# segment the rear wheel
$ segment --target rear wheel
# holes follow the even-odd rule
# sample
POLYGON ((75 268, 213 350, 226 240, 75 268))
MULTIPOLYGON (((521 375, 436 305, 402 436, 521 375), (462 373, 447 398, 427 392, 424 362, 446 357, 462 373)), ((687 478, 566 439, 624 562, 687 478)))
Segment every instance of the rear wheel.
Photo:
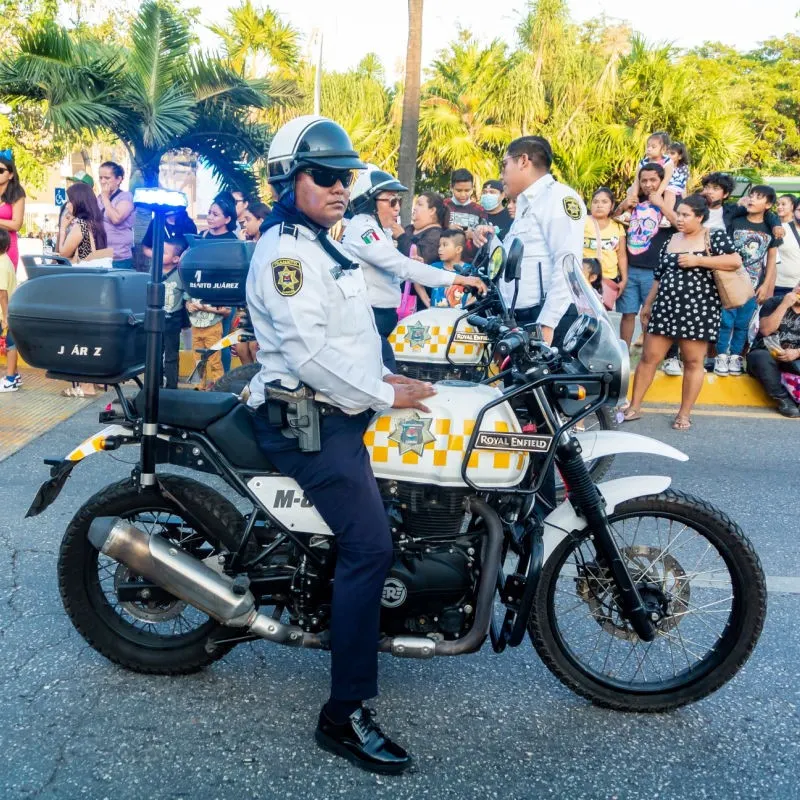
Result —
POLYGON ((59 586, 64 606, 74 626, 91 646, 112 661, 134 671, 153 674, 187 674, 198 670, 224 655, 235 645, 234 641, 215 643, 207 649, 208 638, 235 639, 237 630, 224 627, 195 608, 161 590, 152 599, 120 600, 117 593, 123 584, 130 586, 143 579, 126 566, 99 552, 88 540, 89 525, 97 517, 119 517, 150 533, 158 533, 202 560, 237 548, 244 529, 244 519, 234 506, 217 492, 193 480, 164 474, 159 480, 176 502, 153 490, 140 491, 127 480, 108 486, 87 501, 68 526, 60 550, 58 565, 59 586), (187 517, 203 520, 203 530, 198 530, 182 517, 181 507, 185 508, 187 517))
POLYGON ((260 364, 256 361, 255 363, 243 365, 231 370, 227 373, 210 387, 210 391, 214 391, 230 393, 240 395, 245 388, 260 370, 260 364))
POLYGON ((733 677, 745 663, 757 643, 766 614, 766 583, 759 559, 738 525, 713 506, 688 495, 670 491, 658 495, 638 498, 620 504, 609 519, 619 548, 644 600, 662 609, 655 640, 644 643, 621 615, 609 571, 602 564, 586 531, 565 537, 545 563, 536 592, 529 630, 535 648, 547 666, 566 686, 598 705, 622 711, 658 712, 671 710, 709 695, 733 677))

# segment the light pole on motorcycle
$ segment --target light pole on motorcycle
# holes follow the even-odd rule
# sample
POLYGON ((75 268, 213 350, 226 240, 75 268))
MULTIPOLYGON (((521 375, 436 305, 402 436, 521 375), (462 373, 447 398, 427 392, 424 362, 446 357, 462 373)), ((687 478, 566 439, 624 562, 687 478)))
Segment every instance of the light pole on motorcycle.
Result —
POLYGON ((163 380, 162 352, 163 348, 164 312, 165 289, 162 280, 162 271, 165 217, 168 213, 187 208, 188 202, 186 195, 181 192, 157 188, 138 188, 134 194, 134 205, 138 208, 151 211, 153 215, 152 261, 150 279, 147 285, 147 303, 144 324, 146 336, 146 357, 144 383, 145 404, 142 413, 142 440, 139 470, 139 482, 141 487, 155 486, 155 479, 159 393, 163 380))

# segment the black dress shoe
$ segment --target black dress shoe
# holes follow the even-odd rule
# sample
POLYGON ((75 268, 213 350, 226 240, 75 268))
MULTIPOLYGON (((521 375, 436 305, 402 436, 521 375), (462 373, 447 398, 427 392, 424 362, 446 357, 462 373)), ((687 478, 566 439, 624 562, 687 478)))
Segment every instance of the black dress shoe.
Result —
POLYGON ((777 409, 778 413, 786 417, 793 418, 800 417, 800 409, 792 398, 787 397, 779 400, 778 402, 777 409))
POLYGON ((373 711, 362 706, 353 713, 345 724, 333 724, 322 710, 314 737, 319 746, 330 752, 343 757, 362 769, 373 772, 388 774, 399 774, 410 766, 412 759, 406 751, 383 734, 373 717, 373 711))

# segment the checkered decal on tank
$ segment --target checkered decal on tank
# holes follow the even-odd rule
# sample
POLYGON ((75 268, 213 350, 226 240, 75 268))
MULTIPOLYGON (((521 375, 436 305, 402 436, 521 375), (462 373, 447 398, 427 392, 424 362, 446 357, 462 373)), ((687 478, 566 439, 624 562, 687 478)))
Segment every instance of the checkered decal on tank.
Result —
MULTIPOLYGON (((422 456, 415 452, 406 452, 399 456, 400 445, 389 438, 397 423, 397 419, 386 415, 376 420, 374 426, 364 434, 364 442, 373 464, 384 464, 389 462, 391 449, 396 450, 392 458, 400 458, 404 464, 418 465, 432 456, 434 466, 439 467, 461 464, 471 435, 475 426, 475 419, 468 419, 455 422, 448 419, 433 420, 431 430, 436 440, 424 444, 422 456)), ((524 469, 525 454, 502 451, 476 450, 471 453, 468 468, 477 468, 510 469, 512 462, 512 458, 516 458, 516 470, 524 469)), ((511 428, 505 421, 499 420, 494 422, 491 430, 495 432, 510 432, 511 428)), ((482 430, 488 430, 485 424, 482 430)))
MULTIPOLYGON (((389 341, 396 355, 407 353, 421 353, 440 354, 444 355, 447 351, 447 345, 452 332, 452 327, 430 326, 420 330, 421 335, 419 339, 413 339, 413 326, 399 324, 389 337, 389 341)), ((485 345, 454 342, 450 349, 451 358, 456 355, 478 355, 485 345)), ((462 329, 464 333, 478 333, 477 329, 467 326, 462 329)))

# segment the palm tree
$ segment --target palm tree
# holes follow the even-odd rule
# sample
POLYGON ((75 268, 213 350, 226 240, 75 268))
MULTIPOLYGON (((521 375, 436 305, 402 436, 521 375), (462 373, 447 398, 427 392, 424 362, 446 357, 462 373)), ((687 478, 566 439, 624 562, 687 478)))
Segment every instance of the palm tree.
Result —
MULTIPOLYGON (((402 108, 402 114, 398 166, 398 178, 409 190, 409 194, 413 197, 415 188, 419 134, 419 124, 421 79, 423 0, 408 0, 409 24, 402 108)), ((410 202, 403 205, 402 215, 403 223, 407 224, 410 220, 410 202)))
POLYGON ((189 27, 169 6, 150 0, 141 7, 132 25, 130 45, 125 48, 111 47, 89 36, 79 36, 52 24, 27 32, 0 64, 0 99, 14 103, 21 100, 44 101, 47 121, 53 129, 76 134, 114 134, 128 149, 137 179, 146 186, 157 185, 161 158, 167 151, 185 148, 196 153, 210 166, 222 184, 252 191, 256 184, 251 164, 261 158, 268 148, 270 129, 251 120, 251 111, 296 100, 296 90, 285 84, 276 91, 269 81, 245 78, 224 61, 206 54, 191 54, 189 27))
POLYGON ((438 176, 440 181, 446 181, 447 173, 456 168, 468 168, 479 182, 497 175, 499 158, 511 137, 496 112, 495 97, 505 83, 509 67, 505 46, 497 40, 484 49, 465 31, 449 51, 443 51, 431 67, 432 78, 425 85, 420 112, 421 151, 418 162, 426 174, 438 176))
POLYGON ((259 57, 267 57, 276 71, 285 74, 296 69, 300 59, 299 34, 290 24, 283 22, 277 12, 268 7, 263 9, 254 7, 251 0, 243 0, 242 4, 229 12, 227 24, 210 26, 210 30, 222 39, 223 46, 233 68, 242 76, 255 77, 260 70, 259 57))

